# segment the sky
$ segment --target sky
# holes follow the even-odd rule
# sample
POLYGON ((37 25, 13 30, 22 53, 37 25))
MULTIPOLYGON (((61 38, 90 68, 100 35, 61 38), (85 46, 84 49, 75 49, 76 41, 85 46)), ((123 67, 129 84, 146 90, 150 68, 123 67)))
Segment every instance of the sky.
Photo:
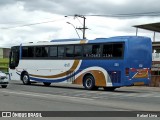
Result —
MULTIPOLYGON (((126 14, 132 15, 134 13, 146 13, 155 12, 160 14, 160 1, 158 0, 98 0, 0 0, 0 47, 10 47, 14 45, 18 45, 22 43, 33 42, 35 43, 39 41, 49 41, 55 39, 61 39, 78 38, 75 28, 78 27, 82 27, 83 23, 83 19, 74 17, 75 14, 81 15, 85 15, 86 19, 86 27, 88 28, 85 35, 87 39, 106 38, 116 36, 136 35, 136 29, 132 26, 137 25, 158 22, 160 22, 160 16, 142 16, 134 17, 136 16, 118 17, 113 17, 113 15, 126 14), (105 16, 91 16, 93 15, 107 15, 105 16), (72 24, 67 24, 68 21, 72 24)), ((138 35, 145 36, 153 38, 153 33, 154 32, 140 29, 139 28, 138 35)), ((160 41, 160 34, 156 32, 156 41, 160 41)), ((81 39, 82 37, 82 30, 77 30, 78 33, 81 39)))

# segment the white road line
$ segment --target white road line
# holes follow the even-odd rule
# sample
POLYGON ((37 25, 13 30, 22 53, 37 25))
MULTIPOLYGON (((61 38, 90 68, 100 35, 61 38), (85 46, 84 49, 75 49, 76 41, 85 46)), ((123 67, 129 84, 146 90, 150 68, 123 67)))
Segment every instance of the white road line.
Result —
POLYGON ((130 93, 128 94, 124 94, 121 96, 128 97, 135 97, 139 94, 135 93, 130 93))
POLYGON ((156 96, 153 97, 160 97, 160 94, 159 96, 156 95, 156 96))
POLYGON ((78 100, 92 100, 94 99, 87 98, 77 97, 65 96, 59 95, 45 94, 40 93, 28 92, 16 91, 18 92, 8 91, 3 91, 5 90, 1 91, 0 92, 11 94, 14 94, 26 96, 38 97, 45 98, 58 98, 58 97, 63 99, 78 100))

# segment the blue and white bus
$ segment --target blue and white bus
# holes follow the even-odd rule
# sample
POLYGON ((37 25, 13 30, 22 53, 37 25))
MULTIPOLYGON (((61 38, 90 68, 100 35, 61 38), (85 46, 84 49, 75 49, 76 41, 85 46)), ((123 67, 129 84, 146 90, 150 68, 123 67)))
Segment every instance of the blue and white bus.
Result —
POLYGON ((150 82, 151 74, 150 74, 152 59, 152 46, 151 39, 147 37, 137 36, 117 36, 119 37, 104 38, 100 38, 93 40, 78 40, 74 39, 58 40, 53 40, 49 42, 45 42, 33 43, 22 44, 18 46, 14 46, 11 48, 10 59, 9 67, 10 67, 9 71, 12 80, 22 80, 23 84, 30 84, 33 82, 41 82, 48 86, 52 83, 65 83, 78 84, 82 85, 87 89, 96 89, 102 87, 106 90, 113 90, 116 88, 124 86, 143 85, 148 85, 150 82))

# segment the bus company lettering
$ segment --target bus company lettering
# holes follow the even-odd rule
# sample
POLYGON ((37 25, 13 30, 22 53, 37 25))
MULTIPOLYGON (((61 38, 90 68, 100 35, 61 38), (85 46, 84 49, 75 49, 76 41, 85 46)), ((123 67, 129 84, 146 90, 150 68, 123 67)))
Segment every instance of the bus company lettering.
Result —
POLYGON ((100 54, 86 54, 86 57, 100 57, 100 54))
POLYGON ((65 62, 64 67, 70 67, 70 63, 66 63, 65 62))

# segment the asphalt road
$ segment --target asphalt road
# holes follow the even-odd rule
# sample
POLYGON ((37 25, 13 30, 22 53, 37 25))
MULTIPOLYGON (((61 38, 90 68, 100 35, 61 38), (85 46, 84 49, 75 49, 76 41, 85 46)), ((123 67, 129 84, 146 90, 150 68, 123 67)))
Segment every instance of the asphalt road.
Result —
MULTIPOLYGON (((47 87, 40 83, 38 83, 30 85, 23 85, 21 81, 10 81, 10 82, 9 86, 5 89, 4 88, 0 88, 0 111, 160 111, 160 88, 146 87, 123 87, 115 90, 114 92, 104 91, 102 89, 95 91, 91 91, 83 89, 81 86, 72 85, 54 84, 50 85, 52 86, 47 87)), ((121 119, 119 118, 114 118, 119 120, 121 119)), ((102 118, 100 119, 106 119, 104 118, 100 117, 102 118)), ((81 118, 76 118, 77 120, 81 118)), ((91 119, 90 117, 87 119, 91 119)), ((46 119, 50 119, 52 118, 48 118, 46 119)), ((73 116, 72 119, 74 119, 73 116)), ((61 118, 56 118, 59 119, 61 118)))

